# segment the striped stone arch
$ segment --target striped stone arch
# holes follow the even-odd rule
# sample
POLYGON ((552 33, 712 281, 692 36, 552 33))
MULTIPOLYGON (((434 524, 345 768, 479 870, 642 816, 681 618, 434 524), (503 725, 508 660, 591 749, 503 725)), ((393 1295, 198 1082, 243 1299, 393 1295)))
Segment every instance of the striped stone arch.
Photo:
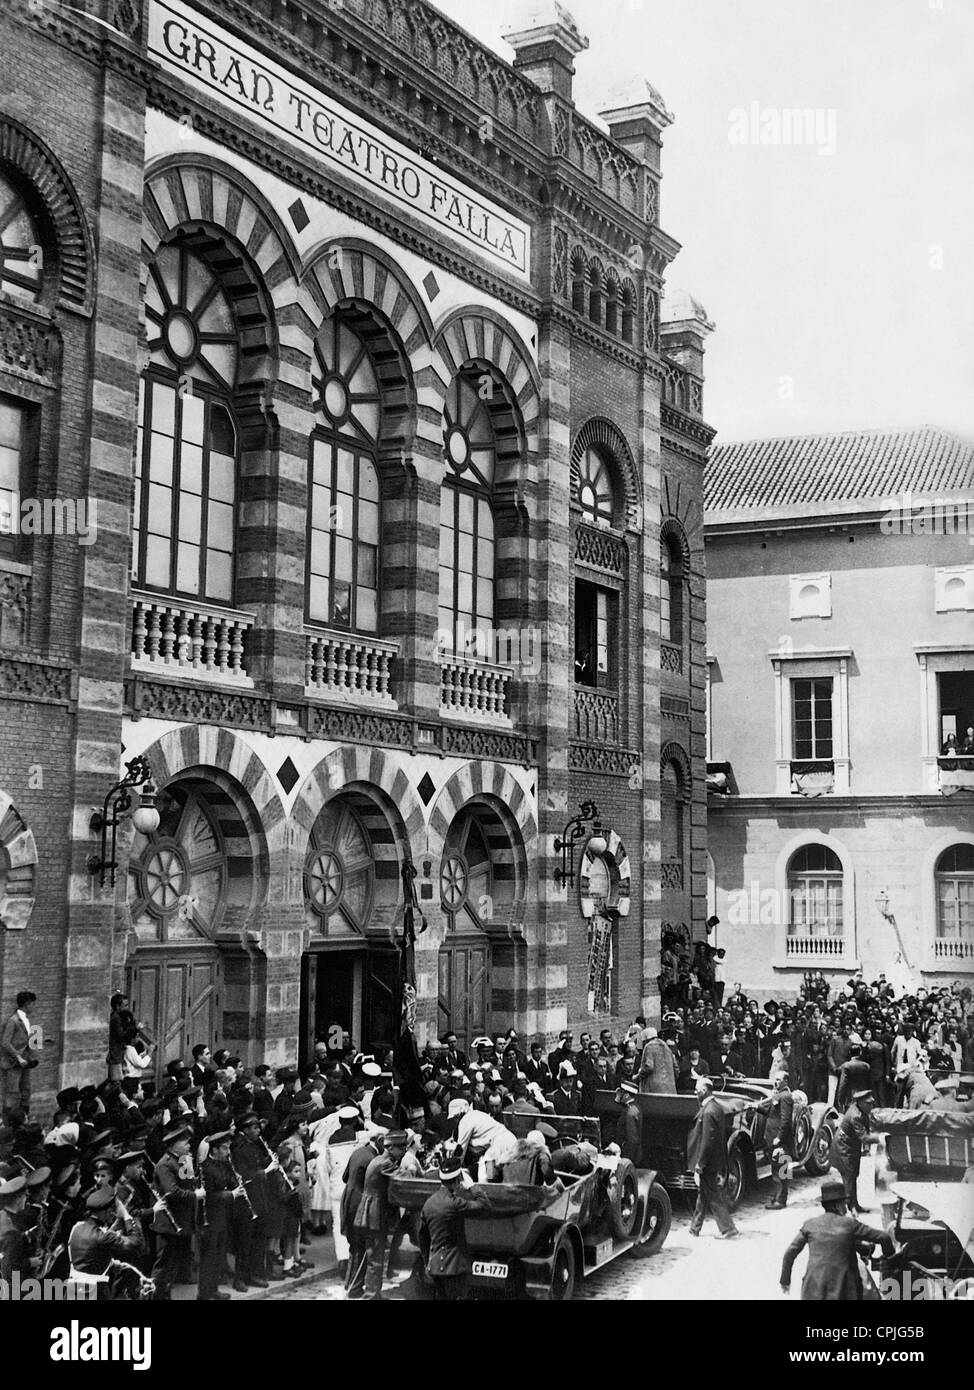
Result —
POLYGON ((427 842, 428 850, 435 856, 441 855, 451 827, 458 813, 472 802, 480 801, 493 807, 507 827, 514 847, 518 884, 526 885, 527 850, 537 839, 537 823, 527 795, 521 786, 501 764, 479 762, 466 764, 447 781, 434 802, 430 814, 427 842))
POLYGON ((278 373, 278 338, 298 316, 300 261, 282 223, 263 195, 234 169, 206 156, 168 156, 149 166, 144 183, 142 244, 143 256, 143 289, 148 265, 161 243, 179 232, 188 248, 212 265, 226 291, 241 327, 241 383, 265 384, 271 375, 284 375, 287 363, 285 352, 278 373))
POLYGON ((388 255, 357 239, 344 237, 323 242, 310 254, 301 284, 301 307, 312 341, 326 318, 337 309, 354 332, 363 340, 377 372, 382 390, 382 447, 396 449, 397 455, 410 446, 416 430, 416 391, 413 374, 427 365, 433 333, 432 321, 411 284, 388 255))
POLYGON ((572 445, 570 462, 571 492, 573 504, 577 494, 581 461, 587 449, 596 448, 605 456, 614 474, 615 480, 622 490, 623 511, 638 506, 641 494, 638 472, 629 444, 621 430, 610 421, 602 417, 592 417, 579 428, 572 445))
POLYGON ((46 145, 26 127, 4 115, 0 120, 0 168, 5 166, 33 191, 57 248, 57 288, 56 301, 60 306, 87 314, 91 312, 94 290, 94 253, 92 237, 79 199, 63 167, 46 145))
POLYGON ((692 784, 692 771, 689 757, 682 745, 674 741, 670 741, 662 746, 660 757, 660 770, 662 774, 668 764, 673 764, 678 768, 686 793, 689 794, 692 784))
POLYGON ((426 820, 422 804, 412 784, 394 756, 381 749, 357 745, 343 745, 321 760, 306 779, 297 793, 290 817, 290 839, 302 863, 308 836, 321 810, 336 794, 353 787, 360 789, 374 788, 383 793, 396 811, 401 826, 402 848, 412 855, 419 853, 423 843, 426 820))
MULTIPOLYGON (((610 829, 606 835, 607 846, 604 857, 615 872, 615 902, 611 904, 620 917, 628 917, 631 905, 631 867, 628 853, 617 832, 610 829)), ((596 903, 590 886, 590 875, 593 858, 586 847, 582 852, 579 867, 579 898, 582 915, 586 920, 595 914, 596 903)))
POLYGON ((0 789, 0 929, 21 930, 27 927, 34 907, 35 874, 38 857, 34 836, 7 793, 0 789))
POLYGON ((504 388, 491 403, 491 412, 498 441, 500 460, 522 454, 535 455, 538 450, 538 429, 541 395, 540 376, 528 350, 520 338, 501 316, 486 308, 460 308, 452 313, 439 328, 434 343, 434 368, 441 384, 440 405, 455 377, 464 367, 492 368, 504 388))

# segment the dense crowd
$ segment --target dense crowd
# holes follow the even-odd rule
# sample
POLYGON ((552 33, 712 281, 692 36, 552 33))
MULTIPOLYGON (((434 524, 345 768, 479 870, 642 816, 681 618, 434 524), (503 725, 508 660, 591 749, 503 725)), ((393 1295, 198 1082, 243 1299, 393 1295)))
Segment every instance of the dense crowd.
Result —
MULTIPOLYGON (((637 1091, 691 1091, 713 1074, 781 1077, 812 1100, 834 1098, 841 1108, 868 1088, 878 1104, 938 1102, 937 1076, 974 1070, 974 1011, 970 988, 954 985, 897 996, 883 975, 868 985, 858 973, 834 994, 821 973, 811 973, 797 1001, 757 1003, 736 987, 729 997, 695 977, 678 1000, 669 995, 659 1031, 638 1016, 623 1032, 564 1032, 550 1051, 540 1038, 526 1044, 516 1030, 474 1038, 467 1054, 451 1032, 420 1053, 423 1103, 403 1106, 392 1080, 392 1056, 355 1053, 346 1037, 337 1049, 320 1042, 303 1066, 244 1066, 240 1057, 198 1043, 190 1058, 169 1060, 158 1083, 151 1052, 124 995, 112 998, 107 1078, 99 1084, 65 1087, 45 1125, 31 1113, 29 1019, 35 996, 24 991, 0 1038, 4 1111, 0 1139, 0 1277, 75 1279, 103 1298, 170 1297, 173 1284, 195 1282, 200 1300, 227 1298, 224 1283, 241 1292, 295 1277, 311 1267, 307 1255, 312 1234, 329 1229, 352 1296, 381 1296, 382 1281, 404 1238, 418 1236, 415 1220, 389 1205, 387 1177, 459 1166, 483 1181, 519 1163, 545 1177, 546 1116, 595 1115, 597 1092, 614 1091, 622 1120, 617 1134, 624 1153, 626 1096, 637 1091), (512 1131, 505 1112, 529 1117, 512 1131)), ((585 1144, 560 1159, 584 1166, 591 1158, 585 1144)))

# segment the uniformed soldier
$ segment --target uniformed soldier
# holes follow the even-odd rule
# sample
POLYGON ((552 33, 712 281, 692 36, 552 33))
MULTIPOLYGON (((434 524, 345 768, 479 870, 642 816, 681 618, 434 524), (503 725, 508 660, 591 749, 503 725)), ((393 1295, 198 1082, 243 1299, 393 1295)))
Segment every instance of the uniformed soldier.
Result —
POLYGON ((146 1271, 152 1267, 155 1251, 154 1234, 151 1229, 155 1211, 155 1199, 146 1177, 146 1156, 143 1149, 129 1149, 118 1156, 114 1161, 116 1177, 116 1196, 139 1226, 144 1242, 144 1252, 141 1258, 141 1267, 146 1271))
POLYGON ((364 1295, 366 1299, 381 1300, 386 1253, 389 1236, 395 1228, 399 1213, 398 1207, 389 1203, 388 1190, 390 1177, 398 1168, 407 1149, 408 1139, 404 1131, 391 1130, 385 1135, 383 1152, 373 1159, 366 1170, 361 1201, 356 1212, 354 1224, 368 1246, 368 1261, 365 1279, 364 1295))
POLYGON ((201 1181, 206 1193, 203 1225, 200 1238, 198 1301, 222 1301, 230 1298, 230 1294, 220 1289, 220 1281, 225 1265, 235 1191, 237 1184, 230 1161, 231 1130, 226 1130, 209 1135, 209 1151, 201 1166, 201 1181))
POLYGON ((198 1188, 191 1152, 192 1128, 177 1121, 167 1129, 165 1136, 165 1152, 155 1167, 153 1184, 161 1199, 156 1206, 152 1227, 157 1239, 157 1253, 152 1272, 156 1301, 168 1301, 171 1297, 171 1286, 177 1279, 181 1263, 187 1263, 194 1224, 197 1195, 203 1195, 203 1190, 198 1188))
POLYGON ((15 1271, 25 1278, 29 1271, 28 1257, 29 1252, 25 1229, 24 1211, 27 1195, 27 1183, 22 1173, 0 1180, 0 1277, 9 1285, 15 1271))
POLYGON ((248 1199, 235 1204, 233 1212, 232 1241, 235 1258, 235 1276, 233 1286, 236 1291, 243 1292, 250 1286, 266 1288, 270 1285, 264 1274, 267 1243, 267 1216, 269 1208, 266 1171, 267 1151, 261 1140, 261 1122, 257 1113, 250 1109, 239 1116, 230 1148, 230 1159, 242 1183, 248 1199))
POLYGON ((869 1118, 872 1107, 872 1089, 860 1089, 854 1093, 853 1101, 842 1117, 837 1128, 830 1157, 833 1165, 840 1172, 844 1186, 846 1204, 850 1212, 859 1214, 863 1209, 858 1202, 857 1185, 864 1142, 869 1131, 869 1118))
POLYGON ((465 1190, 462 1184, 463 1168, 461 1157, 456 1154, 442 1161, 439 1171, 441 1189, 429 1198, 422 1209, 420 1227, 420 1247, 436 1291, 436 1299, 442 1301, 458 1301, 465 1298, 471 1263, 467 1250, 464 1233, 465 1217, 491 1211, 486 1194, 465 1190))
POLYGON ((867 1227, 847 1213, 843 1183, 827 1179, 822 1185, 820 1198, 825 1213, 806 1221, 785 1252, 780 1279, 782 1293, 789 1294, 792 1269, 796 1258, 807 1245, 809 1253, 801 1294, 802 1301, 860 1301, 864 1295, 857 1260, 857 1246, 861 1244, 880 1244, 887 1255, 894 1253, 895 1244, 889 1233, 867 1227))
POLYGON ((112 1301, 119 1296, 119 1284, 112 1281, 113 1265, 120 1261, 130 1269, 140 1256, 144 1247, 138 1224, 119 1208, 113 1188, 99 1186, 88 1195, 84 1217, 71 1230, 68 1243, 70 1262, 70 1279, 76 1283, 97 1285, 98 1301, 112 1301), (120 1224, 121 1230, 114 1229, 115 1224, 120 1224))

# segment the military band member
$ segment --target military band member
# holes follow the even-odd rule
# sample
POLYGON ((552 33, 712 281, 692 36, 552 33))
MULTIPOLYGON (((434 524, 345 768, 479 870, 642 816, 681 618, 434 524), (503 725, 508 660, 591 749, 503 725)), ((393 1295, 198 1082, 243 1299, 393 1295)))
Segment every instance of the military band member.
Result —
POLYGON ((9 1285, 14 1272, 18 1272, 23 1278, 29 1274, 29 1249, 25 1231, 25 1207, 27 1196, 26 1180, 21 1173, 0 1181, 0 1278, 9 1285))
POLYGON ((141 1262, 147 1272, 153 1265, 155 1253, 155 1239, 151 1228, 155 1210, 156 1199, 146 1178, 146 1156, 143 1150, 131 1149, 117 1156, 114 1162, 116 1177, 116 1196, 139 1227, 145 1246, 141 1262))
POLYGON ((120 1261, 129 1268, 142 1254, 144 1246, 138 1224, 119 1206, 113 1188, 97 1187, 86 1198, 84 1218, 74 1225, 69 1237, 70 1279, 76 1283, 98 1285, 97 1297, 99 1301, 111 1301, 119 1296, 119 1287, 113 1280, 113 1265, 120 1261))
POLYGON ((230 1149, 230 1158, 241 1180, 249 1202, 236 1202, 233 1214, 233 1246, 235 1257, 235 1276, 233 1286, 236 1291, 243 1292, 249 1287, 268 1288, 268 1281, 264 1276, 266 1254, 268 1199, 266 1170, 268 1153, 261 1141, 261 1123, 256 1111, 250 1110, 240 1115, 230 1149), (251 1219, 251 1212, 257 1215, 257 1221, 251 1219))
POLYGON ((219 1288, 225 1265, 234 1203, 234 1193, 238 1185, 230 1161, 231 1130, 224 1130, 209 1136, 209 1151, 201 1166, 200 1178, 206 1194, 204 1200, 204 1219, 200 1235, 198 1301, 222 1301, 230 1298, 230 1294, 219 1288))
POLYGON ((152 1224, 157 1243, 157 1252, 152 1272, 156 1301, 168 1301, 171 1297, 171 1288, 178 1276, 181 1263, 188 1263, 190 1243, 194 1225, 198 1184, 191 1154, 192 1129, 177 1121, 166 1133, 164 1154, 155 1167, 152 1184, 159 1195, 152 1224))

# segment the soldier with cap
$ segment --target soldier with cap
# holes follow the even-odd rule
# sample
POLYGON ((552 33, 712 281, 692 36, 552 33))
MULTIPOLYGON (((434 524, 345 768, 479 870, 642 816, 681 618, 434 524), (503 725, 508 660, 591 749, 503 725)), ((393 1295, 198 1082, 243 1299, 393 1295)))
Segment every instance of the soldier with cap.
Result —
POLYGON ((100 1187, 91 1192, 86 1199, 84 1216, 71 1230, 68 1243, 70 1262, 70 1279, 78 1284, 97 1285, 98 1301, 111 1301, 119 1295, 111 1280, 112 1266, 120 1261, 131 1269, 131 1262, 138 1260, 144 1248, 138 1225, 124 1210, 120 1212, 113 1187, 100 1187), (113 1229, 121 1224, 121 1230, 113 1229))
POLYGON ((152 1272, 156 1301, 169 1301, 172 1284, 177 1281, 181 1264, 187 1264, 194 1223, 197 1195, 203 1195, 195 1175, 191 1151, 192 1129, 176 1120, 167 1130, 165 1136, 165 1152, 154 1168, 153 1185, 160 1195, 152 1225, 157 1241, 157 1253, 152 1272))
POLYGON ((261 1122, 256 1112, 251 1110, 241 1114, 237 1121, 236 1132, 231 1141, 230 1157, 249 1201, 236 1203, 234 1208, 232 1241, 235 1257, 235 1276, 233 1286, 236 1291, 243 1292, 249 1287, 267 1288, 269 1284, 265 1277, 268 1215, 270 1207, 266 1169, 268 1165, 266 1147, 261 1140, 261 1122), (251 1213, 256 1214, 257 1220, 251 1220, 251 1213))
POLYGON ((825 1212, 806 1221, 785 1252, 780 1277, 782 1292, 789 1295, 792 1270, 795 1260, 804 1248, 808 1247, 808 1261, 801 1292, 802 1301, 860 1301, 864 1295, 857 1260, 857 1246, 880 1244, 887 1255, 894 1253, 895 1243, 888 1232, 867 1227, 847 1213, 844 1185, 834 1180, 826 1180, 821 1187, 821 1203, 825 1212))
POLYGON ((439 1168, 440 1188, 424 1203, 420 1218, 420 1248, 439 1301, 458 1301, 465 1298, 471 1265, 465 1241, 464 1224, 466 1218, 480 1213, 489 1215, 490 1205, 487 1195, 464 1189, 462 1182, 464 1169, 459 1154, 444 1159, 439 1168))
POLYGON ((361 1198, 354 1219, 355 1228, 361 1235, 368 1252, 364 1289, 365 1299, 381 1301, 388 1240, 398 1221, 399 1209, 389 1201, 389 1179, 397 1170, 407 1149, 408 1137, 403 1130, 389 1130, 384 1137, 383 1151, 371 1160, 365 1173, 361 1198))
POLYGON ((830 1157, 833 1165, 840 1173, 844 1186, 845 1202, 850 1212, 858 1213, 863 1210, 858 1200, 857 1185, 864 1144, 869 1131, 869 1118, 872 1107, 872 1089, 862 1089, 855 1092, 851 1103, 837 1126, 830 1157))
POLYGON ((18 1173, 0 1179, 0 1278, 9 1284, 15 1271, 25 1276, 29 1270, 29 1248, 25 1228, 24 1212, 27 1196, 27 1186, 25 1177, 18 1173))
POLYGON ((144 1241, 144 1251, 142 1262, 147 1270, 151 1268, 155 1253, 155 1242, 151 1227, 154 1214, 155 1200, 146 1176, 146 1155, 144 1149, 132 1147, 119 1154, 114 1160, 116 1196, 139 1227, 144 1241))
POLYGON ((221 1278, 225 1267, 235 1191, 239 1187, 230 1162, 231 1131, 227 1129, 209 1135, 209 1152, 201 1165, 200 1177, 205 1193, 203 1206, 204 1216, 200 1237, 198 1301, 222 1301, 230 1298, 230 1294, 220 1289, 221 1278))

